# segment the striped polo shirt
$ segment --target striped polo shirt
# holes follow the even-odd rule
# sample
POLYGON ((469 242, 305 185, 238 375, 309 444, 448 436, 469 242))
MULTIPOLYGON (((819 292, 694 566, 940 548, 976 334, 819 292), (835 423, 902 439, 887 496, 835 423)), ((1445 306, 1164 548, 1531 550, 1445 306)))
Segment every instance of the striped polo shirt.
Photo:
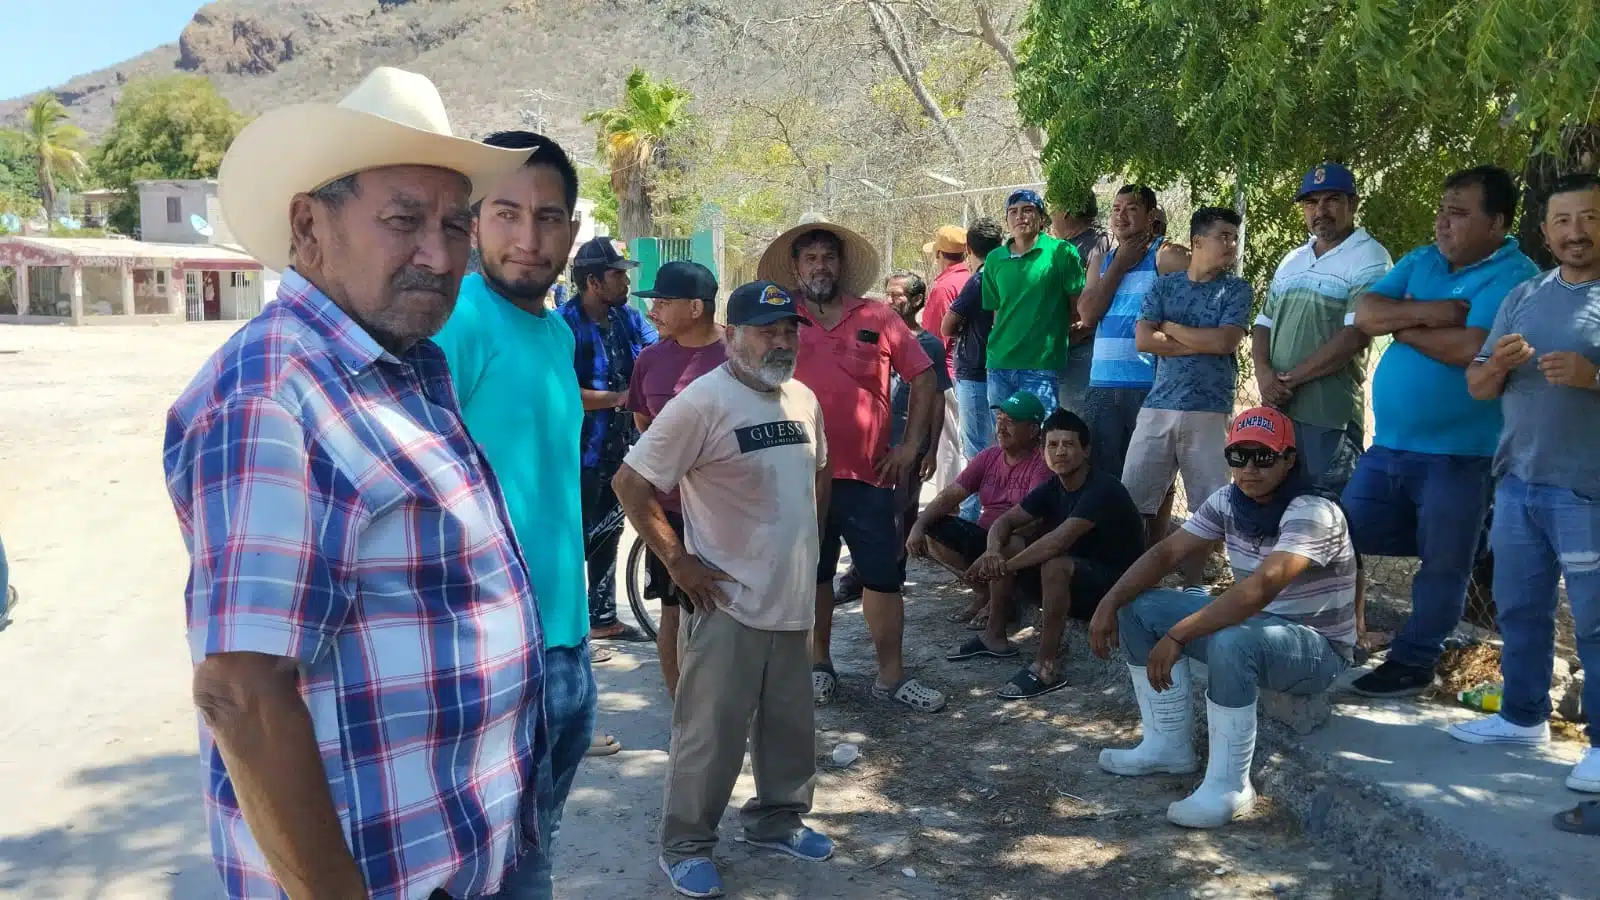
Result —
POLYGON ((1244 580, 1256 571, 1266 557, 1276 552, 1287 552, 1309 559, 1312 566, 1291 581, 1263 611, 1315 630, 1327 638, 1340 653, 1350 659, 1356 639, 1356 558, 1345 516, 1333 501, 1314 495, 1302 495, 1289 503, 1280 521, 1280 531, 1275 540, 1258 542, 1243 535, 1233 524, 1230 499, 1231 485, 1214 492, 1183 526, 1187 531, 1208 541, 1223 540, 1236 582, 1244 580))
MULTIPOLYGON (((1155 366, 1154 355, 1140 353, 1135 347, 1135 329, 1144 300, 1158 277, 1157 254, 1165 239, 1157 238, 1152 243, 1143 259, 1123 276, 1104 316, 1097 326, 1090 375, 1090 387, 1148 389, 1153 385, 1155 366)), ((1100 271, 1101 278, 1105 275, 1117 250, 1104 256, 1100 271)))

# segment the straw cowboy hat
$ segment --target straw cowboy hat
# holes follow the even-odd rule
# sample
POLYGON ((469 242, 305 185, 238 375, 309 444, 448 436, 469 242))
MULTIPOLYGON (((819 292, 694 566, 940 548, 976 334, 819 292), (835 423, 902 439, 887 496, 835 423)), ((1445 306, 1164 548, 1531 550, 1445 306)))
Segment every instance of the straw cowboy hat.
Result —
POLYGON ((818 214, 809 213, 801 217, 801 223, 779 235, 767 248, 760 259, 757 270, 757 279, 771 281, 787 287, 797 287, 793 267, 792 248, 796 239, 805 233, 815 230, 827 231, 839 238, 843 247, 843 262, 841 284, 841 293, 862 297, 877 285, 881 267, 877 252, 871 243, 854 231, 828 222, 818 214))
POLYGON ((420 74, 380 66, 339 102, 295 104, 268 111, 245 127, 232 143, 220 166, 218 192, 223 215, 241 247, 272 270, 288 267, 291 238, 289 211, 292 198, 356 172, 395 165, 431 166, 459 172, 472 181, 472 201, 477 201, 494 182, 515 172, 525 162, 531 151, 499 148, 453 136, 444 105, 433 83, 420 74))

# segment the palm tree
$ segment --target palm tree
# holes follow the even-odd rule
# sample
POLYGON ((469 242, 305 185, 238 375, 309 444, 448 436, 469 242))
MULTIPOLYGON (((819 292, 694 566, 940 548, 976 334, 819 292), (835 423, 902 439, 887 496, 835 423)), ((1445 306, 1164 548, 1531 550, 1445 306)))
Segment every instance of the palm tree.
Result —
POLYGON ((655 81, 643 69, 635 68, 628 77, 621 102, 617 107, 589 112, 583 120, 599 124, 598 149, 600 156, 609 165, 612 188, 618 202, 618 225, 623 240, 653 235, 656 175, 673 136, 683 131, 691 123, 686 107, 693 98, 690 93, 667 80, 655 81))
POLYGON ((25 114, 25 127, 19 132, 28 152, 35 160, 41 200, 43 204, 48 227, 53 228, 58 178, 74 182, 86 174, 88 167, 80 148, 85 138, 85 131, 67 121, 67 110, 53 93, 43 93, 30 104, 25 114))

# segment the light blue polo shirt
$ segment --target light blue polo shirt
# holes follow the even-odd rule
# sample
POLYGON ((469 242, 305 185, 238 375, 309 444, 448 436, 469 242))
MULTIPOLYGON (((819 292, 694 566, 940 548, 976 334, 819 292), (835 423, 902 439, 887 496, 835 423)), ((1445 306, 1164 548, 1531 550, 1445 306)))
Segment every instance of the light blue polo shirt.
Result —
MULTIPOLYGON (((1436 454, 1492 457, 1503 425, 1499 400, 1475 401, 1467 391, 1464 369, 1436 361, 1397 340, 1386 349, 1373 378, 1372 397, 1375 422, 1374 444, 1396 450, 1436 454)), ((1491 330, 1502 301, 1513 288, 1539 272, 1535 264, 1521 252, 1515 239, 1508 236, 1500 248, 1486 259, 1452 272, 1444 255, 1432 244, 1411 251, 1368 290, 1391 299, 1420 301, 1457 300, 1469 303, 1466 326, 1491 330)))
POLYGON ((580 436, 584 416, 573 366, 575 339, 565 320, 553 310, 537 317, 494 293, 478 273, 463 278, 455 310, 434 341, 445 351, 468 433, 478 444, 501 484, 512 525, 529 567, 547 647, 579 647, 589 631, 580 482, 580 436))

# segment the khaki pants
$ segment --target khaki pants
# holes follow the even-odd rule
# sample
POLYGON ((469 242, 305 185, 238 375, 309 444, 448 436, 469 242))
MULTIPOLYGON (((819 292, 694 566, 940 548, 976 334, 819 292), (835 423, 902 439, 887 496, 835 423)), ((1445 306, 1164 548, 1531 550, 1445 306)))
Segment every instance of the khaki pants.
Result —
POLYGON ((1224 452, 1230 416, 1226 413, 1185 411, 1145 408, 1139 411, 1121 479, 1141 514, 1151 517, 1157 513, 1176 476, 1182 474, 1189 511, 1197 510, 1214 492, 1232 483, 1224 452))
POLYGON ((660 835, 661 853, 670 865, 691 857, 710 857, 717 840, 717 829, 741 770, 748 737, 757 794, 740 810, 744 833, 754 840, 781 841, 802 827, 801 816, 811 809, 815 768, 814 706, 810 681, 809 631, 764 631, 747 627, 722 610, 684 615, 679 636, 681 674, 673 714, 667 781, 660 835))
POLYGON ((960 438, 961 434, 960 415, 955 391, 944 391, 942 408, 936 409, 935 414, 942 415, 944 421, 939 442, 933 450, 936 454, 936 469, 932 481, 933 491, 938 492, 953 483, 965 464, 960 438))

